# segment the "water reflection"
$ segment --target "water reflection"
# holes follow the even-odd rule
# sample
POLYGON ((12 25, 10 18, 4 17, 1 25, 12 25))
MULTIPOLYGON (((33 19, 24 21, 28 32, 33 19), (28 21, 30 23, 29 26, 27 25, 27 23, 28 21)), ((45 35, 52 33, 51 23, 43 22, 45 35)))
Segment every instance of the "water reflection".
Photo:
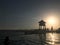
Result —
POLYGON ((59 41, 60 37, 59 39, 60 35, 60 34, 54 33, 48 33, 50 34, 45 34, 47 35, 46 39, 49 44, 54 45, 60 45, 57 43, 60 43, 60 39, 59 41))
MULTIPOLYGON (((30 40, 30 42, 34 42, 34 45, 38 45, 39 44, 39 45, 60 45, 60 34, 59 33, 48 33, 46 34, 46 39, 45 36, 44 36, 45 34, 33 34, 33 35, 28 35, 26 36, 26 41, 28 39, 30 40), (42 40, 42 41, 39 41, 42 40), (41 38, 42 37, 42 38, 41 38), (42 42, 42 43, 41 42, 42 42), (40 43, 41 43, 41 44, 40 43), (44 44, 43 44, 44 43, 44 44)), ((32 44, 31 45, 32 45, 32 44)))
POLYGON ((50 36, 52 37, 50 38, 51 42, 50 44, 55 44, 55 38, 54 34, 51 33, 50 36))

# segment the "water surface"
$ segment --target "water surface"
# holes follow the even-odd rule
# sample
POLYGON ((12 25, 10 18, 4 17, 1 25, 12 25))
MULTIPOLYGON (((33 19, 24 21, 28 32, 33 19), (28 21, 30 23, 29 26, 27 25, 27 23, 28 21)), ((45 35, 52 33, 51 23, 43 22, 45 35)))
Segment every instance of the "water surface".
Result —
MULTIPOLYGON (((40 39, 41 40, 40 36, 38 36, 42 34, 34 34, 26 35, 22 32, 17 31, 19 32, 15 31, 0 31, 0 45, 5 45, 3 43, 6 36, 9 36, 10 41, 10 45, 41 45, 41 43, 40 39)), ((44 45, 49 45, 50 44, 51 45, 60 45, 60 33, 46 33, 46 34, 46 38, 43 37, 45 37, 44 34, 42 37, 45 39, 43 39, 44 43, 43 41, 44 45), (47 44, 46 44, 44 42, 49 43, 47 44)))

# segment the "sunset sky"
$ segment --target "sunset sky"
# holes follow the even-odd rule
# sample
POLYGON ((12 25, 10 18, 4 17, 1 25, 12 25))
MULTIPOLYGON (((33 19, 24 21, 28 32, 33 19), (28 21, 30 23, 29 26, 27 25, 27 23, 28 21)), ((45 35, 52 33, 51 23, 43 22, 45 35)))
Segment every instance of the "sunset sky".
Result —
POLYGON ((59 28, 60 26, 60 1, 58 0, 4 0, 0 1, 0 29, 38 29, 39 27, 38 22, 43 19, 44 20, 46 21, 46 25, 49 29, 51 26, 54 26, 54 28, 59 28), (53 21, 54 21, 54 22, 53 23, 53 21), (54 23, 55 23, 55 24, 54 25, 54 23))

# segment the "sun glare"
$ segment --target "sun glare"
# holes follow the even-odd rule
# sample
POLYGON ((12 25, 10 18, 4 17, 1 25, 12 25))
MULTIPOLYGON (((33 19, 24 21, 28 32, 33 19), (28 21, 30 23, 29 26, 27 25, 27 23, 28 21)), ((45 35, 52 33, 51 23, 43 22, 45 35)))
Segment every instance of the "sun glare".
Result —
POLYGON ((54 30, 55 29, 57 28, 59 23, 58 24, 58 19, 57 18, 53 16, 48 16, 50 17, 46 18, 47 27, 50 28, 53 26, 54 30))
POLYGON ((49 17, 51 18, 47 18, 49 19, 47 20, 50 25, 52 26, 56 24, 57 22, 56 23, 56 18, 52 17, 49 17))

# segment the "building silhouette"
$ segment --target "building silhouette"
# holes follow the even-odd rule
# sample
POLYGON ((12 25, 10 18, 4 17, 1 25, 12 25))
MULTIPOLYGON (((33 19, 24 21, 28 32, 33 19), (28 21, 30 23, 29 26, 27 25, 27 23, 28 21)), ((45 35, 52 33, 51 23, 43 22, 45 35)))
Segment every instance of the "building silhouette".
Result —
POLYGON ((42 20, 38 22, 39 24, 39 29, 46 29, 46 22, 43 20, 42 20))

